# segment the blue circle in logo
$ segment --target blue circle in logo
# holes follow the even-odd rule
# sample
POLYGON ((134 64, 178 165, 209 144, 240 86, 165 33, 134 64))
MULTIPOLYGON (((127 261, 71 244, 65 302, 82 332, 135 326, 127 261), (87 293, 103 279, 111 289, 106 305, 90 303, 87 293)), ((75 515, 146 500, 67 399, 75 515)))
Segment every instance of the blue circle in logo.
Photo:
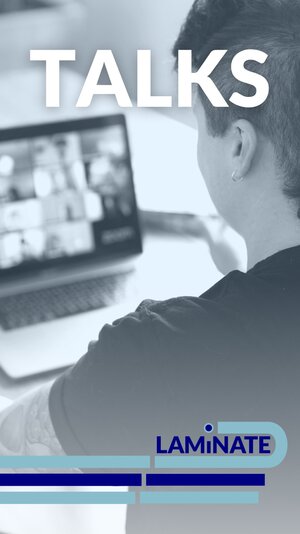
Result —
POLYGON ((211 424, 206 424, 204 428, 205 432, 210 433, 212 433, 214 429, 214 426, 211 424))

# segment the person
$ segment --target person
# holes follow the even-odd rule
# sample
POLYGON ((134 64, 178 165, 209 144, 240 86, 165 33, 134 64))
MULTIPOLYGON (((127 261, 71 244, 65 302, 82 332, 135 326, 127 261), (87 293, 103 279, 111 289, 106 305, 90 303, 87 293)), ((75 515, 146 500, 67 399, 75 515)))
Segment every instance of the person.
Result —
POLYGON ((237 52, 246 49, 260 49, 269 55, 264 65, 255 65, 255 70, 267 78, 270 85, 269 98, 257 109, 243 109, 230 104, 228 108, 214 108, 198 87, 194 94, 194 109, 199 131, 198 155, 199 165, 211 196, 220 213, 245 239, 248 253, 248 272, 233 271, 201 296, 175 298, 166 302, 144 301, 136 311, 104 327, 83 358, 50 385, 17 402, 1 416, 0 437, 2 454, 33 454, 38 450, 45 454, 154 455, 156 436, 162 435, 166 441, 175 434, 196 436, 203 431, 203 423, 222 421, 272 421, 282 426, 287 433, 289 449, 285 463, 267 474, 267 483, 258 506, 217 507, 216 512, 207 506, 133 506, 128 510, 127 533, 248 533, 259 532, 296 534, 298 527, 298 494, 300 472, 298 454, 299 433, 300 255, 300 2, 296 0, 195 0, 174 47, 175 58, 179 49, 192 49, 195 70, 199 67, 211 50, 225 48, 228 52, 211 77, 227 101, 235 90, 251 93, 253 88, 240 84, 232 76, 229 63, 237 52))

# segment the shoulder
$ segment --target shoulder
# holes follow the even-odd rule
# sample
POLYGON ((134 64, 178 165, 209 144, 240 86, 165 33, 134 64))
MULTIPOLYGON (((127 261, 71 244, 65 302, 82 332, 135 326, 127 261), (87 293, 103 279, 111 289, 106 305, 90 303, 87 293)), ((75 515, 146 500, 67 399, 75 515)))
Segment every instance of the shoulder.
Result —
POLYGON ((185 296, 163 301, 144 300, 135 311, 109 325, 105 325, 99 335, 98 346, 104 345, 111 350, 115 350, 119 348, 132 350, 139 346, 139 353, 146 351, 159 351, 177 347, 181 345, 186 347, 197 344, 213 345, 217 332, 220 342, 226 338, 228 331, 239 327, 242 320, 240 312, 241 295, 243 291, 241 285, 245 284, 245 275, 236 271, 226 277, 200 297, 185 296))

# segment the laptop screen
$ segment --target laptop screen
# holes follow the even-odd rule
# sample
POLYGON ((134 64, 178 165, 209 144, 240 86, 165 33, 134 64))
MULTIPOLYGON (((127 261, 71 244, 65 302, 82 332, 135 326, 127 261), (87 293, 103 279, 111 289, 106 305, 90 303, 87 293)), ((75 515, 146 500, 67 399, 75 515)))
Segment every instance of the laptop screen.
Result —
POLYGON ((140 236, 125 119, 121 114, 107 117, 74 121, 8 130, 0 132, 0 269, 1 273, 38 269, 55 264, 68 263, 90 258, 104 259, 117 254, 127 255, 141 251, 140 236))

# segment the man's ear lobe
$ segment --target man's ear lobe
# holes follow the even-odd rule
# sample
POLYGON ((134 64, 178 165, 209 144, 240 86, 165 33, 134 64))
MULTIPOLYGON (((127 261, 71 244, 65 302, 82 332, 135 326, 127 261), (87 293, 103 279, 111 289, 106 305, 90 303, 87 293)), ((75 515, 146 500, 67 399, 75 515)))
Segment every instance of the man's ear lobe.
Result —
POLYGON ((250 171, 252 167, 257 149, 258 143, 257 134, 255 129, 251 123, 246 120, 240 119, 234 124, 235 132, 235 152, 234 157, 236 162, 235 167, 239 175, 246 177, 250 171))

